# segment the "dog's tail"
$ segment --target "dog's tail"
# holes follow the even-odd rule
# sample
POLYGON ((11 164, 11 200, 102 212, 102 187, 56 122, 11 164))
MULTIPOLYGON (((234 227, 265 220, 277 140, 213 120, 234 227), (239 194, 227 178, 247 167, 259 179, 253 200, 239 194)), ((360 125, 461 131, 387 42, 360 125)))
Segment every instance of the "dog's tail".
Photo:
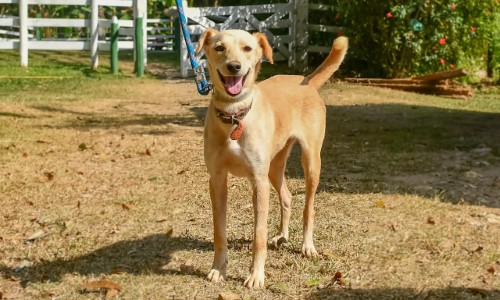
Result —
POLYGON ((347 51, 348 45, 348 39, 345 37, 338 37, 334 42, 331 50, 328 56, 324 62, 311 74, 305 78, 304 83, 311 86, 315 87, 317 89, 323 85, 339 67, 342 62, 347 51))

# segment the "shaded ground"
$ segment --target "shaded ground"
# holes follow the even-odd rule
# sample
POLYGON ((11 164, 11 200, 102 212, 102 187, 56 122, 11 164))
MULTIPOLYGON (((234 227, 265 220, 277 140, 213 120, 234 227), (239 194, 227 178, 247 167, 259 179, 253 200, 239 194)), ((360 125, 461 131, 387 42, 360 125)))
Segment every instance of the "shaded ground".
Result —
MULTIPOLYGON (((300 258, 301 232, 304 185, 297 148, 292 154, 287 172, 290 189, 294 197, 290 242, 279 249, 271 249, 268 254, 266 290, 249 291, 242 287, 251 258, 252 216, 250 189, 244 180, 232 178, 230 185, 229 221, 230 259, 227 283, 211 284, 204 279, 213 255, 211 212, 202 148, 203 119, 208 99, 197 95, 191 82, 126 79, 112 84, 104 82, 70 93, 53 92, 12 94, 0 103, 0 273, 0 291, 5 299, 28 298, 94 299, 104 294, 92 292, 80 293, 79 285, 105 277, 121 286, 120 297, 127 299, 214 299, 222 292, 232 292, 245 299, 494 299, 500 297, 500 208, 499 186, 500 164, 500 110, 469 102, 340 84, 326 87, 321 91, 328 105, 328 127, 323 150, 322 180, 317 199, 316 245, 322 256, 311 260, 300 258), (181 264, 192 260, 193 270, 181 269, 181 264), (343 280, 331 281, 336 272, 341 272, 343 280), (42 236, 25 241, 40 231, 42 236)), ((277 229, 279 209, 273 192, 269 232, 273 235, 277 229)))

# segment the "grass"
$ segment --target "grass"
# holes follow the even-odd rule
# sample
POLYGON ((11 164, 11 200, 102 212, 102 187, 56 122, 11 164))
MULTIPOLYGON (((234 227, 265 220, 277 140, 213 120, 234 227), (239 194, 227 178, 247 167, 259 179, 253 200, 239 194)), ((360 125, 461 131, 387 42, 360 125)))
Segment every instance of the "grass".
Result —
MULTIPOLYGON (((310 260, 300 257, 304 185, 298 147, 292 152, 287 169, 288 185, 294 197, 290 242, 279 249, 270 249, 266 266, 266 289, 248 291, 242 285, 251 260, 252 216, 250 187, 243 179, 231 178, 229 189, 229 279, 224 283, 212 284, 203 279, 210 266, 213 253, 208 177, 203 160, 203 118, 209 98, 198 95, 191 80, 180 80, 171 61, 174 57, 150 56, 150 75, 140 79, 133 77, 130 54, 122 53, 122 74, 114 76, 107 73, 106 58, 102 56, 102 66, 96 73, 88 70, 89 60, 85 53, 32 52, 28 71, 18 68, 15 52, 1 52, 0 76, 59 76, 63 79, 0 79, 0 291, 5 299, 92 299, 105 297, 105 292, 82 289, 81 284, 104 278, 121 286, 118 299, 214 299, 222 292, 231 292, 245 299, 492 299, 500 297, 500 248, 497 238, 500 234, 500 139, 500 107, 497 90, 483 91, 470 100, 456 100, 339 83, 325 86, 321 91, 327 105, 327 130, 322 155, 322 180, 317 196, 315 242, 321 256, 310 260), (343 280, 331 280, 338 271, 343 280), (38 233, 40 237, 28 242, 29 237, 38 233), (181 268, 189 260, 193 268, 181 268)), ((269 225, 270 235, 277 233, 279 208, 273 192, 269 225)))

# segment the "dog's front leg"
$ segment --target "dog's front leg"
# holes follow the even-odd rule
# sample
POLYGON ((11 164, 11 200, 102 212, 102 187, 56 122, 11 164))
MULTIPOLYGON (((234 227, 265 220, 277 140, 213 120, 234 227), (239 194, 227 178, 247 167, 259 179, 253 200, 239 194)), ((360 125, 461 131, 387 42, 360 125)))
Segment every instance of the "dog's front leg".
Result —
POLYGON ((264 287, 264 282, 265 276, 264 269, 267 252, 267 224, 269 208, 269 199, 270 187, 267 175, 265 172, 266 175, 256 177, 252 180, 253 186, 253 198, 254 220, 254 235, 252 251, 252 264, 250 270, 250 274, 244 283, 247 288, 259 288, 264 287))
POLYGON ((227 251, 226 214, 227 216, 227 172, 218 172, 211 176, 209 185, 210 189, 210 194, 212 205, 214 232, 214 258, 212 267, 207 276, 208 281, 216 282, 225 280, 228 260, 227 251))

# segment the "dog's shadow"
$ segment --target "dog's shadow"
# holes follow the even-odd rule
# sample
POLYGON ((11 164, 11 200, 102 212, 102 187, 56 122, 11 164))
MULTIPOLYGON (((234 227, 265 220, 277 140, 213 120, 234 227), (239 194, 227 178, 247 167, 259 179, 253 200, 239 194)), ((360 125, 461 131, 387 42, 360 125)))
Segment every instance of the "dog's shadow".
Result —
MULTIPOLYGON (((121 272, 135 275, 148 274, 164 274, 179 273, 176 269, 169 268, 167 264, 172 261, 172 254, 180 250, 195 250, 211 251, 214 245, 210 242, 199 240, 189 237, 169 237, 165 234, 155 234, 138 239, 120 241, 84 255, 66 259, 57 258, 50 261, 37 262, 30 266, 18 267, 11 268, 0 265, 0 274, 9 279, 19 280, 22 286, 26 287, 29 283, 40 282, 58 282, 67 274, 72 274, 101 276, 121 272)), ((203 277, 207 274, 195 270, 195 275, 203 277)))

